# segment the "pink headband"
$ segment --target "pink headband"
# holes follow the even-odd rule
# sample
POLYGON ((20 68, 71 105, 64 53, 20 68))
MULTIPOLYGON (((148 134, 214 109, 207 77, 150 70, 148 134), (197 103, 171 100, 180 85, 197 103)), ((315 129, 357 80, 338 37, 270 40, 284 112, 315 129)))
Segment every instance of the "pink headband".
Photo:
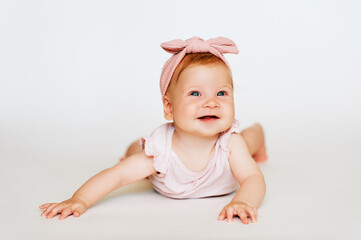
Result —
POLYGON ((238 51, 237 47, 233 41, 227 38, 221 37, 213 38, 206 41, 198 37, 194 37, 183 41, 185 40, 178 39, 167 42, 161 44, 161 47, 166 51, 170 53, 174 54, 166 63, 162 71, 160 82, 160 88, 162 96, 164 96, 168 87, 171 78, 176 68, 181 61, 187 53, 204 53, 209 52, 223 60, 228 67, 230 70, 230 68, 226 60, 222 54, 225 53, 233 53, 237 55, 238 51))

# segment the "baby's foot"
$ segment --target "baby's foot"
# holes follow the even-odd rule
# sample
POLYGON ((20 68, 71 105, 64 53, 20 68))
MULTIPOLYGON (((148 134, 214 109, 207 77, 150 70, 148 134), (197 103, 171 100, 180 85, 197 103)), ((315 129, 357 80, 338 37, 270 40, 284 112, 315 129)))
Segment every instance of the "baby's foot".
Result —
POLYGON ((268 160, 268 157, 266 153, 266 150, 264 136, 264 132, 262 126, 260 124, 256 123, 255 125, 254 123, 254 127, 258 128, 260 130, 263 141, 262 142, 263 144, 257 152, 252 156, 256 162, 264 162, 268 160))
POLYGON ((267 157, 265 146, 264 146, 262 147, 261 147, 259 151, 255 154, 252 156, 256 162, 264 162, 268 160, 268 155, 267 157))

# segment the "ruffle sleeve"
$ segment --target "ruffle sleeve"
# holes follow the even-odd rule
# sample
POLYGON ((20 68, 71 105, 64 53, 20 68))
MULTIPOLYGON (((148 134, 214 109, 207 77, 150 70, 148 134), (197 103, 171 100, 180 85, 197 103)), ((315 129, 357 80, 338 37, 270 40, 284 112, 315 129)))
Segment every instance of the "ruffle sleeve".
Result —
POLYGON ((154 157, 154 161, 153 165, 156 170, 160 173, 166 173, 168 169, 169 158, 170 154, 171 146, 171 139, 174 129, 171 123, 168 123, 161 126, 154 130, 150 136, 145 136, 140 139, 140 145, 142 149, 144 149, 146 155, 154 157))
POLYGON ((229 141, 232 133, 239 133, 239 130, 240 126, 239 122, 235 119, 232 124, 231 128, 227 131, 223 133, 222 134, 220 137, 220 145, 222 150, 228 153, 229 153, 228 146, 229 141))

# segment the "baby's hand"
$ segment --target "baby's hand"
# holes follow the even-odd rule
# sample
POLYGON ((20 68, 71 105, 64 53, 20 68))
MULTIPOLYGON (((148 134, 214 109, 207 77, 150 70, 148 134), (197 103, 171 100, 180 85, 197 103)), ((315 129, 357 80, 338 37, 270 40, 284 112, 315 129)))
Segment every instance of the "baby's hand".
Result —
POLYGON ((88 208, 86 203, 82 200, 77 198, 71 198, 69 199, 64 201, 60 203, 49 203, 39 206, 40 209, 45 209, 41 216, 45 216, 48 219, 54 217, 57 213, 61 213, 59 220, 63 220, 64 219, 68 216, 72 214, 76 217, 78 217, 84 213, 87 209, 88 208))
POLYGON ((249 216, 251 220, 254 224, 257 220, 257 208, 256 208, 250 206, 246 203, 242 201, 232 201, 232 202, 225 206, 222 210, 219 215, 218 220, 223 220, 227 217, 228 222, 232 221, 234 215, 236 216, 238 215, 244 224, 248 224, 249 223, 248 218, 249 216))

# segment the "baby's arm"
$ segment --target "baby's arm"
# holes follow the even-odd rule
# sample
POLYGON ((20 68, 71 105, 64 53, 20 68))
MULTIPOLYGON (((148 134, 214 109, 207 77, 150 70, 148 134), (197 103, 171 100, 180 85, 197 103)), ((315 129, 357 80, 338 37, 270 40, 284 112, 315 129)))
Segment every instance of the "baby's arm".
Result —
POLYGON ((41 209, 45 209, 41 216, 46 216, 48 219, 53 217, 58 213, 62 213, 59 219, 63 219, 72 214, 77 217, 83 213, 91 206, 103 197, 118 188, 125 185, 135 182, 153 174, 157 171, 153 168, 153 157, 149 157, 145 155, 144 151, 130 156, 124 159, 112 167, 104 170, 100 172, 91 178, 78 189, 71 198, 60 203, 48 203, 40 206, 41 209))
POLYGON ((238 215, 243 223, 248 224, 248 216, 250 217, 252 222, 256 222, 257 216, 257 209, 262 202, 264 197, 266 188, 263 174, 261 172, 256 163, 249 153, 248 148, 243 138, 240 134, 232 134, 228 146, 230 153, 230 157, 229 161, 232 172, 234 176, 240 184, 240 188, 230 203, 224 207, 219 215, 219 220, 223 220, 227 217, 228 221, 232 221, 234 215, 238 215))

